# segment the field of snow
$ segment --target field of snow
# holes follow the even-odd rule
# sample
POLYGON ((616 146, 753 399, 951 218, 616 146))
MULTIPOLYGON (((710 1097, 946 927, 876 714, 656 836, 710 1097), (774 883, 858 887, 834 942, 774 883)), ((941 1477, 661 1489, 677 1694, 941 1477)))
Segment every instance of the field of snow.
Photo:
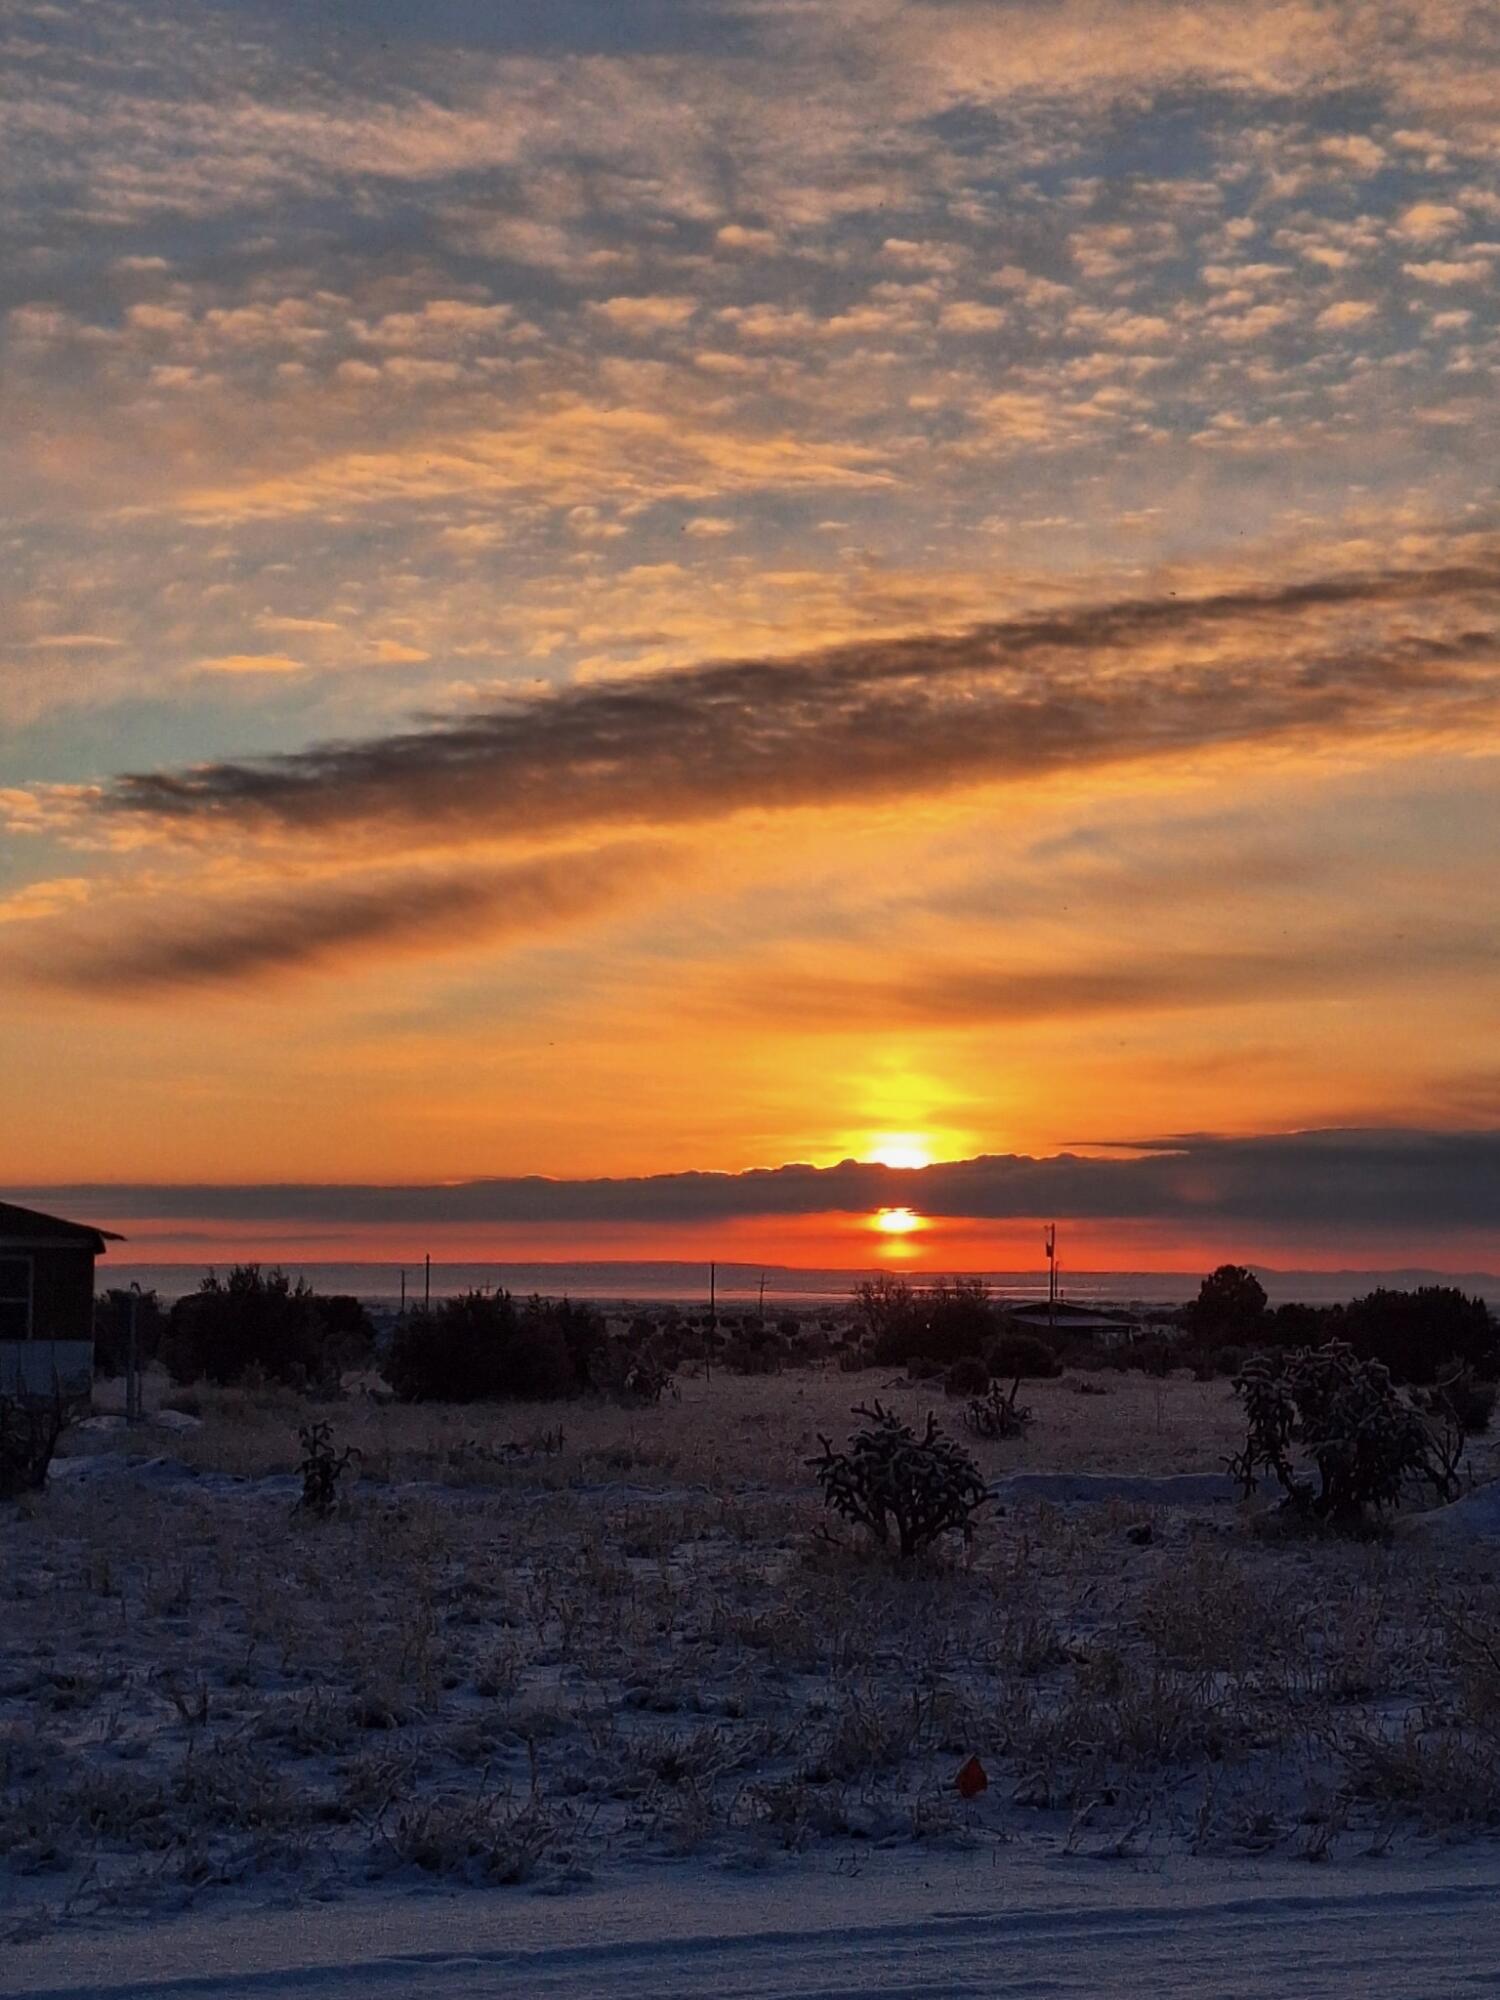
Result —
MULTIPOLYGON (((1037 1421, 1028 1439, 973 1446, 997 1493, 970 1550, 906 1572, 828 1541, 805 1458, 872 1393, 917 1416, 931 1390, 811 1371, 772 1379, 692 1379, 657 1409, 405 1410, 360 1395, 313 1411, 282 1394, 203 1394, 196 1414, 76 1433, 47 1493, 11 1511, 0 1561, 0 1986, 17 1993, 810 1994, 1161 1992, 1420 1993, 1491 1989, 1500 1791, 1500 1511, 1485 1491, 1380 1543, 1267 1539, 1228 1496, 1219 1461, 1237 1434, 1226 1385, 1112 1376, 1102 1397, 1058 1381, 1028 1386, 1037 1421), (296 1427, 319 1414, 365 1454, 345 1509, 325 1522, 294 1515, 296 1427), (988 1789, 964 1800, 953 1779, 970 1754, 986 1765, 988 1789)), ((1493 1476, 1494 1447, 1481 1441, 1472 1472, 1493 1476)))
POLYGON ((1408 1866, 1386 1860, 1312 1870, 1284 1863, 1099 1865, 1075 1860, 1036 1865, 1003 1852, 965 1859, 906 1852, 873 1854, 841 1873, 808 1861, 751 1877, 677 1868, 669 1878, 632 1871, 629 1881, 562 1904, 497 1891, 445 1897, 367 1893, 340 1907, 181 1919, 106 1936, 77 1935, 10 1954, 6 1990, 36 2000, 252 2000, 271 1994, 337 2000, 486 2000, 503 1993, 550 2000, 881 2000, 1091 2000, 1246 2000, 1249 1995, 1300 2000, 1447 2000, 1500 1987, 1500 1936, 1493 1919, 1500 1874, 1492 1851, 1469 1849, 1408 1866))

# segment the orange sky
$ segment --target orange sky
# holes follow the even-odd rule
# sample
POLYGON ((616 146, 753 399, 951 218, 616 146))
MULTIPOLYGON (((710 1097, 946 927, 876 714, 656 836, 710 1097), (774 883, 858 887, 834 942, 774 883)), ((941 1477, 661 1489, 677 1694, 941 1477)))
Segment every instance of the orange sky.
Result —
MULTIPOLYGON (((1492 9, 1394 17, 1348 0, 1179 8, 1154 0, 977 7, 875 0, 641 23, 562 0, 541 18, 372 4, 334 32, 317 11, 168 5, 100 12, 79 42, 43 7, 4 30, 11 249, 0 265, 0 357, 14 390, 0 434, 7 559, 0 577, 0 1188, 84 1199, 162 1255, 298 1254, 307 1222, 149 1216, 100 1184, 417 1183, 725 1172, 888 1156, 893 1134, 924 1160, 1055 1154, 1177 1135, 1500 1129, 1497 747, 1500 527, 1495 508, 1498 50, 1492 9)), ((1465 1204, 1493 1165, 1434 1166, 1424 1189, 1339 1154, 1327 1207, 1220 1185, 1208 1158, 1149 1209, 1074 1217, 1088 1264, 1494 1262, 1496 1226, 1465 1204)), ((950 1218, 898 1238, 828 1212, 685 1219, 667 1202, 633 1222, 441 1224, 484 1253, 1035 1265, 1036 1217, 950 1218)), ((440 1249, 437 1224, 372 1227, 352 1209, 317 1241, 383 1258, 440 1249)))

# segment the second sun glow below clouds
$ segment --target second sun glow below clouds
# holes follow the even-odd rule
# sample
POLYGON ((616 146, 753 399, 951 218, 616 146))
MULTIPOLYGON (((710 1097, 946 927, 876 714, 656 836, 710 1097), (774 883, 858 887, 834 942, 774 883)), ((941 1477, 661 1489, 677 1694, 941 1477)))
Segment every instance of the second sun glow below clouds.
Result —
POLYGON ((892 1207, 879 1210, 873 1217, 873 1226, 880 1233, 893 1236, 903 1236, 918 1232, 926 1227, 926 1220, 908 1207, 892 1207))

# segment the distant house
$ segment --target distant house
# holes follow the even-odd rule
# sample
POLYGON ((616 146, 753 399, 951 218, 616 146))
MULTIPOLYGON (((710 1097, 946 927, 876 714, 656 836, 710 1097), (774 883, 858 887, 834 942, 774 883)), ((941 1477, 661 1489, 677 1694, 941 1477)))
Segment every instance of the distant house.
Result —
POLYGON ((94 1328, 94 1263, 110 1241, 122 1240, 112 1233, 0 1201, 0 1395, 88 1397, 92 1388, 94 1328))
POLYGON ((1122 1344, 1139 1336, 1139 1323, 1132 1314, 1057 1301, 1053 1306, 1043 1300, 1006 1307, 1007 1317, 1018 1330, 1046 1332, 1050 1329, 1091 1338, 1106 1346, 1122 1344))

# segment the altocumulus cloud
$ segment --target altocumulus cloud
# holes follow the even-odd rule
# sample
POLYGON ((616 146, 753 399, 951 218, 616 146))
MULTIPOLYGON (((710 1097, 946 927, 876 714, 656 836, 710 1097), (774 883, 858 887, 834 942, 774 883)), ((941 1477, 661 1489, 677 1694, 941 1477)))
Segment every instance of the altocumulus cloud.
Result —
POLYGON ((1389 1227, 1491 1230, 1500 1204, 1500 1131, 1333 1130, 1233 1138, 1199 1135, 1131 1142, 1127 1157, 1000 1155, 903 1170, 850 1160, 824 1169, 802 1163, 735 1174, 692 1172, 614 1180, 491 1179, 444 1186, 284 1185, 228 1186, 76 1185, 7 1190, 14 1197, 126 1224, 133 1218, 219 1223, 317 1222, 342 1224, 687 1223, 731 1218, 870 1212, 887 1205, 907 1205, 929 1216, 995 1220, 1056 1214, 1079 1218, 1376 1230, 1389 1227))

